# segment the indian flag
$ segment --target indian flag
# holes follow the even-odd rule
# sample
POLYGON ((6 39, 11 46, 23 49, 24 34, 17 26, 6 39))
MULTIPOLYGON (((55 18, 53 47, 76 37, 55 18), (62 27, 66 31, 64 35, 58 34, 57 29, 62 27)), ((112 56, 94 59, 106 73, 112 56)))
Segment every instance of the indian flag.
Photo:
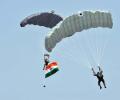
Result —
POLYGON ((52 62, 46 66, 45 71, 45 78, 46 78, 54 74, 58 71, 59 71, 58 65, 57 62, 52 62))

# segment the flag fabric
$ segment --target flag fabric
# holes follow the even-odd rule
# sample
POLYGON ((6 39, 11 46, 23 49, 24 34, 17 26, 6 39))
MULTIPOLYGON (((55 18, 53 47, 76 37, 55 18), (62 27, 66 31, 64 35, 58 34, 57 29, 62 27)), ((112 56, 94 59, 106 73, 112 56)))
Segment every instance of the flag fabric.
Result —
POLYGON ((54 74, 58 71, 59 71, 58 65, 57 62, 52 62, 46 66, 45 71, 45 78, 46 78, 54 74))

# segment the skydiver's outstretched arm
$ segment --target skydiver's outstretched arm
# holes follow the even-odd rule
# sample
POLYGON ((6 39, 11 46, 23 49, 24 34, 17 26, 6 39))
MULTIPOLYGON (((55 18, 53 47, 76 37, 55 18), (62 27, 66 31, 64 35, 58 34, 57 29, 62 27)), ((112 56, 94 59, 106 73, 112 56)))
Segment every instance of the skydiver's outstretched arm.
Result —
POLYGON ((44 71, 45 68, 45 63, 43 69, 44 71))
POLYGON ((101 66, 98 66, 100 74, 104 73, 103 72, 103 70, 99 67, 101 66))
POLYGON ((96 74, 93 68, 92 67, 93 75, 96 76, 96 74))

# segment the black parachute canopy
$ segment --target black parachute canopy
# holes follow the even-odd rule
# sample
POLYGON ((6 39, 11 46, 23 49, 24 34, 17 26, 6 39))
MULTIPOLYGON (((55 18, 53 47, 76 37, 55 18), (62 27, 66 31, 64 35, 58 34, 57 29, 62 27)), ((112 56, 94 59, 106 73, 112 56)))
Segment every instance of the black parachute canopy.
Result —
POLYGON ((30 24, 42 26, 50 28, 52 28, 61 21, 64 19, 60 16, 56 14, 53 13, 55 12, 42 12, 44 13, 32 14, 32 15, 25 18, 20 24, 21 27, 24 27, 28 24, 30 24))

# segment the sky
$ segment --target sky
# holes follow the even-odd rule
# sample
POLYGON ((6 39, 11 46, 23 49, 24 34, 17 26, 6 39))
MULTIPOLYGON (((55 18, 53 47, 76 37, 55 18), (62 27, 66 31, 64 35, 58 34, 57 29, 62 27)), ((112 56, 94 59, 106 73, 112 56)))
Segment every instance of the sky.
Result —
POLYGON ((1 14, 0 19, 0 28, 1 26, 0 33, 0 100, 61 100, 114 100, 112 99, 120 100, 120 85, 119 87, 120 81, 120 60, 119 62, 120 56, 120 47, 119 42, 120 44, 120 37, 119 30, 120 32, 119 23, 120 22, 119 1, 117 0, 0 0, 0 10, 1 14), (48 12, 52 10, 54 10, 56 14, 58 14, 65 18, 66 17, 78 12, 78 11, 93 10, 97 10, 108 11, 112 14, 113 24, 113 29, 104 29, 100 28, 87 30, 82 32, 79 32, 75 35, 69 38, 63 40, 56 46, 51 54, 50 59, 52 61, 56 61, 59 63, 60 71, 54 75, 44 80, 44 73, 42 69, 44 63, 43 58, 43 54, 47 52, 44 47, 44 39, 46 35, 50 32, 50 29, 44 27, 34 26, 32 25, 21 28, 19 24, 25 17, 35 13, 42 12, 48 12), (101 61, 100 65, 101 65, 104 72, 104 77, 106 81, 107 87, 108 88, 100 90, 97 84, 97 79, 92 74, 91 67, 94 67, 96 71, 98 70, 96 66, 98 65, 97 60, 99 60, 100 54, 102 54, 101 61), (103 43, 108 43, 103 51, 103 43), (96 46, 100 50, 101 50, 99 54, 96 50, 96 46), (41 87, 45 84, 46 88, 41 87), (96 60, 96 63, 92 60, 96 60))

